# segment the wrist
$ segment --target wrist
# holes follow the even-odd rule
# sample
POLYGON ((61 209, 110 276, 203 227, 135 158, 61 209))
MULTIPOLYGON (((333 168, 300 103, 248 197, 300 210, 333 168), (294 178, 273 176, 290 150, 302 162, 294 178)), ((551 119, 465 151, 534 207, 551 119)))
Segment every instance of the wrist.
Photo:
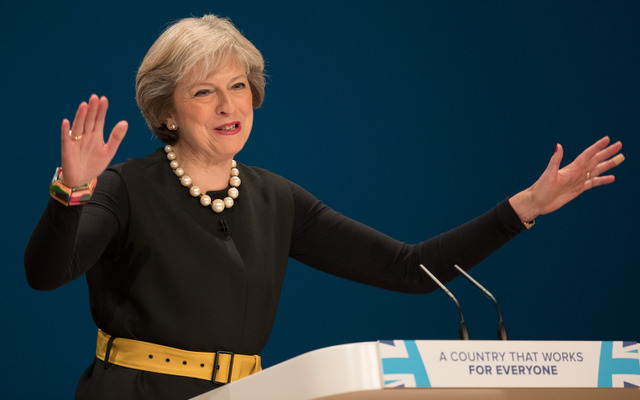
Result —
POLYGON ((531 187, 518 193, 510 198, 509 201, 511 206, 527 229, 531 228, 535 222, 535 219, 541 214, 535 204, 531 191, 531 187))
POLYGON ((61 182, 62 168, 58 167, 53 177, 50 187, 50 194, 52 198, 66 206, 85 205, 90 199, 97 183, 97 178, 93 178, 89 183, 82 185, 70 187, 61 182))

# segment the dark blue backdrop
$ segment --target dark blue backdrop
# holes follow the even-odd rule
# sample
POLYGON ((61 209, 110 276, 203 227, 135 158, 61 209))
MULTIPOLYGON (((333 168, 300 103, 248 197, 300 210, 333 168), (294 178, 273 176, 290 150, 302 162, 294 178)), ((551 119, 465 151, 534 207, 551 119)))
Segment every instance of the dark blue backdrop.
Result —
MULTIPOLYGON (((638 340, 639 267, 638 156, 640 117, 640 1, 385 1, 265 2, 221 1, 87 2, 63 0, 4 5, 1 33, 4 186, 1 252, 2 258, 2 384, 5 398, 69 398, 94 351, 96 329, 89 315, 86 285, 83 278, 53 292, 36 292, 27 287, 22 266, 22 250, 46 203, 48 182, 59 161, 59 127, 62 117, 72 117, 78 103, 94 92, 110 98, 109 124, 127 118, 131 127, 115 161, 145 155, 161 145, 147 130, 134 102, 134 74, 147 49, 169 21, 210 12, 229 17, 265 55, 269 79, 265 104, 256 114, 252 139, 237 159, 273 170, 302 185, 334 208, 403 241, 415 242, 460 224, 535 181, 559 142, 565 146, 566 161, 604 134, 623 141, 627 160, 616 172, 616 184, 593 191, 555 214, 539 218, 537 224, 472 271, 499 297, 512 339, 638 340)), ((392 293, 337 279, 292 262, 288 270, 275 330, 263 354, 266 367, 312 349, 341 343, 384 339, 454 339, 457 333, 456 309, 442 293, 419 296, 392 293)), ((458 279, 450 285, 463 304, 473 339, 495 338, 494 310, 468 283, 458 279)))

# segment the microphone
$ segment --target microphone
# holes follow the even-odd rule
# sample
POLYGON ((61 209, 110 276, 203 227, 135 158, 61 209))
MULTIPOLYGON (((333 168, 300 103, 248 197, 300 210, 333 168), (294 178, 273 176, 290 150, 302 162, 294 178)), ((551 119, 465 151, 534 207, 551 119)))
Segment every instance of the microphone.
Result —
POLYGON ((497 332, 499 340, 508 340, 506 328, 503 322, 499 306, 497 301, 493 295, 484 287, 473 278, 464 270, 456 264, 453 266, 468 280, 475 286, 483 292, 485 296, 491 300, 494 304, 498 315, 498 327, 497 332))
POLYGON ((229 240, 231 237, 231 230, 228 224, 224 218, 223 218, 218 222, 220 223, 220 227, 217 231, 221 232, 225 240, 229 240))
POLYGON ((459 312, 460 319, 459 334, 459 340, 469 340, 469 335, 468 331, 459 302, 451 292, 422 264, 418 265, 423 269, 426 274, 440 287, 455 304, 459 312))

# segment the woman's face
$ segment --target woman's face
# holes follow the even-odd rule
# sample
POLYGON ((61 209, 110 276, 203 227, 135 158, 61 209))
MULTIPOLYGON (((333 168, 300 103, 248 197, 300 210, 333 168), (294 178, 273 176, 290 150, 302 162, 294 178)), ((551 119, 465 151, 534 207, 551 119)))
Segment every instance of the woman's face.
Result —
POLYGON ((201 157, 211 160, 223 161, 228 158, 232 158, 242 149, 248 138, 252 127, 253 119, 252 94, 244 68, 237 62, 230 62, 226 66, 211 74, 204 81, 197 81, 188 78, 176 88, 173 95, 174 109, 167 121, 168 126, 175 122, 179 130, 179 139, 176 145, 185 149, 197 157, 201 157))

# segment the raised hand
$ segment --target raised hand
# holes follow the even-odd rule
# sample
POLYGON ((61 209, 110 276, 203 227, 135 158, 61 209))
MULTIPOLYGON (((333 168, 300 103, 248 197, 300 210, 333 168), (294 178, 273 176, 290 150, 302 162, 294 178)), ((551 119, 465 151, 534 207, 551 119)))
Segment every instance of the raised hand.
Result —
POLYGON ((100 98, 94 94, 90 98, 88 103, 82 102, 78 107, 72 126, 67 118, 62 121, 61 130, 62 170, 61 182, 70 187, 84 185, 103 172, 112 160, 127 131, 128 125, 126 121, 121 121, 116 124, 111 132, 108 142, 105 143, 103 130, 109 101, 104 96, 100 98))
POLYGON ((600 175, 620 164, 624 159, 623 154, 616 154, 622 149, 622 143, 618 141, 610 146, 608 137, 604 137, 585 150, 572 162, 563 168, 559 169, 563 154, 563 147, 558 144, 555 152, 546 169, 538 180, 529 188, 517 194, 510 199, 511 205, 523 221, 529 221, 534 219, 539 215, 547 214, 558 209, 581 194, 585 191, 598 186, 612 183, 616 178, 612 175, 600 175))

